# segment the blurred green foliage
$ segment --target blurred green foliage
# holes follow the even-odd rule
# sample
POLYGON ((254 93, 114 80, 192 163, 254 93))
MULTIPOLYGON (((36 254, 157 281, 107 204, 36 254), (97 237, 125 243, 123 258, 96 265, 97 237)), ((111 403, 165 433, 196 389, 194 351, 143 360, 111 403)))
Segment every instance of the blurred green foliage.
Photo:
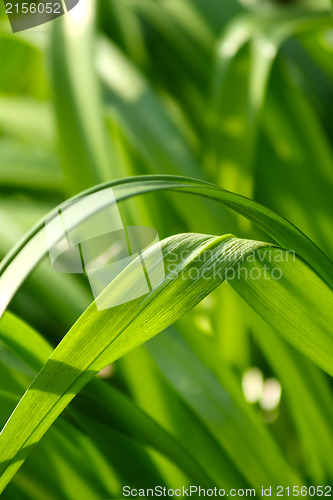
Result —
MULTIPOLYGON (((315 242, 331 259, 333 255, 332 211, 333 151, 332 146, 333 72, 333 30, 330 0, 241 0, 82 0, 74 10, 54 22, 13 35, 1 4, 0 63, 0 251, 2 259, 18 240, 40 219, 62 201, 96 184, 129 176, 151 174, 185 175, 204 180, 255 200, 287 218, 315 242)), ((308 485, 331 484, 333 479, 332 456, 333 387, 331 378, 282 339, 225 283, 162 335, 116 362, 105 380, 96 379, 79 394, 43 438, 3 493, 3 498, 28 500, 121 498, 123 484, 144 488, 160 484, 172 488, 199 482, 226 488, 243 488, 278 481, 308 485), (280 381, 282 398, 274 408, 266 409, 263 400, 249 404, 244 397, 244 380, 252 374, 280 381), (205 398, 216 398, 221 417, 220 426, 212 427, 205 398), (266 470, 257 468, 264 455, 267 459, 266 470)), ((55 273, 46 258, 21 287, 0 323, 0 417, 2 426, 54 347, 93 299, 85 280, 55 273), (28 340, 24 351, 4 340, 8 331, 28 340)), ((269 238, 249 221, 209 202, 180 194, 164 192, 126 201, 121 207, 126 224, 155 226, 161 238, 182 232, 233 235, 265 241, 269 238)))

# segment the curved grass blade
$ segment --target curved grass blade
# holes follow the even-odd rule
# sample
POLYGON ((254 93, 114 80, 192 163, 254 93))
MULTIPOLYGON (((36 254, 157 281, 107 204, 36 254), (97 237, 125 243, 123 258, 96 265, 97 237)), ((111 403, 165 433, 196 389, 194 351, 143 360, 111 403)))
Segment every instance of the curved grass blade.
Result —
MULTIPOLYGON (((305 235, 291 223, 267 208, 249 199, 227 191, 214 185, 193 179, 181 177, 165 176, 144 176, 114 181, 88 190, 68 201, 74 201, 91 193, 100 192, 110 187, 112 187, 117 201, 121 201, 141 194, 163 190, 168 190, 197 195, 217 202, 235 211, 253 222, 284 248, 293 250, 307 262, 329 285, 333 288, 333 264, 325 254, 305 235)), ((6 257, 0 264, 0 315, 5 310, 10 300, 24 280, 48 252, 45 235, 45 221, 51 219, 51 214, 33 228, 6 257)), ((93 214, 89 213, 82 213, 82 219, 73 222, 74 226, 93 214)), ((58 207, 53 213, 54 218, 58 213, 58 209, 66 208, 67 202, 58 207)), ((110 200, 106 199, 104 206, 108 206, 110 200)))
MULTIPOLYGON (((161 331, 191 309, 223 281, 228 271, 233 270, 247 255, 267 251, 270 245, 226 236, 220 238, 200 235, 179 235, 163 241, 163 250, 166 261, 170 255, 178 255, 177 268, 168 271, 162 283, 146 296, 108 310, 97 311, 95 304, 91 305, 55 350, 24 396, 2 432, 0 438, 2 473, 0 484, 4 487, 24 460, 31 448, 42 436, 55 419, 85 384, 106 365, 114 361, 161 331), (194 270, 202 279, 190 279, 194 270), (182 258, 184 249, 188 254, 188 258, 182 258), (31 419, 32 411, 36 418, 31 419)), ((238 279, 231 282, 259 314, 276 327, 283 335, 332 375, 333 343, 333 293, 317 275, 301 260, 291 262, 287 260, 279 265, 286 275, 277 280, 238 279)), ((126 297, 128 286, 140 287, 139 275, 140 261, 133 261, 100 296, 101 306, 107 306, 111 297, 126 297)), ((252 269, 261 264, 263 276, 268 257, 265 253, 257 260, 244 260, 243 265, 252 278, 252 269)), ((155 258, 153 246, 144 256, 146 264, 151 269, 155 258)), ((282 252, 277 247, 269 252, 282 252)))
POLYGON ((230 284, 260 316, 289 342, 333 377, 333 292, 313 271, 303 260, 292 254, 281 255, 281 249, 271 248, 258 258, 246 261, 245 275, 239 279, 231 279, 230 284), (263 279, 255 278, 262 275, 263 279), (253 276, 252 280, 247 278, 253 276))
MULTIPOLYGON (((143 445, 151 447, 170 459, 194 481, 200 479, 201 484, 208 484, 216 483, 217 479, 210 479, 211 472, 210 468, 206 467, 207 457, 203 460, 199 457, 194 459, 182 444, 179 438, 173 436, 150 417, 138 408, 121 392, 97 379, 93 379, 89 384, 79 400, 75 400, 75 405, 68 408, 70 415, 91 435, 98 433, 99 421, 115 428, 120 432, 143 445), (95 425, 84 419, 85 415, 95 420, 95 425)), ((39 371, 52 353, 52 347, 43 337, 26 323, 7 311, 0 322, 0 340, 35 372, 39 371)), ((219 467, 219 476, 221 468, 228 471, 229 475, 236 481, 240 479, 227 462, 223 462, 223 454, 216 450, 208 441, 209 437, 205 436, 205 447, 209 450, 208 454, 219 467)), ((182 415, 187 426, 193 426, 186 416, 182 415)), ((221 487, 226 484, 226 477, 221 487)), ((197 435, 199 430, 195 429, 197 435)))
MULTIPOLYGON (((245 254, 267 244, 238 239, 227 236, 218 238, 200 235, 181 235, 164 240, 163 250, 166 260, 169 254, 178 256, 177 268, 168 271, 162 283, 145 297, 124 304, 110 310, 98 311, 94 302, 87 310, 70 331, 55 350, 20 402, 1 434, 0 439, 0 455, 2 476, 0 483, 2 490, 20 466, 33 446, 38 441, 61 412, 73 398, 77 392, 105 366, 158 333, 195 306, 206 295, 223 281, 226 269, 234 266, 243 259, 245 254), (212 279, 196 281, 185 279, 193 269, 198 272, 206 272, 217 259, 220 273, 212 279), (184 249, 190 255, 185 259, 181 259, 184 249), (203 258, 202 262, 197 261, 199 257, 203 258), (144 332, 141 324, 145 324, 144 332), (17 433, 20 427, 19 438, 17 433)), ((127 293, 128 286, 140 287, 141 260, 134 262, 124 270, 100 296, 102 301, 127 293)), ((145 255, 145 265, 153 264, 156 259, 153 249, 145 255)))

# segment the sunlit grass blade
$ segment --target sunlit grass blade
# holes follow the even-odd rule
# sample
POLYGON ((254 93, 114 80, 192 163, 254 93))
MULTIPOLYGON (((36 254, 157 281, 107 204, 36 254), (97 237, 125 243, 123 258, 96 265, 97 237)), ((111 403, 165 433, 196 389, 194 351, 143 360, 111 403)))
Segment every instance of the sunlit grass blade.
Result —
MULTIPOLYGON (((169 253, 178 255, 177 268, 168 271, 162 283, 144 298, 137 299, 112 309, 98 311, 94 302, 57 347, 23 398, 2 432, 0 440, 2 447, 2 482, 3 488, 21 464, 33 444, 38 441, 47 429, 80 389, 99 371, 109 363, 114 361, 164 329, 193 307, 224 280, 228 271, 236 268, 246 256, 258 252, 257 262, 247 259, 242 263, 252 278, 252 268, 261 264, 264 272, 268 260, 267 252, 274 257, 281 249, 269 249, 269 245, 225 236, 220 238, 197 235, 180 235, 164 240, 163 251, 167 260, 169 253), (189 280, 193 268, 207 279, 207 270, 210 279, 189 280), (17 434, 17 428, 22 428, 21 439, 14 443, 13 434, 17 434), (36 416, 35 420, 27 419, 33 407, 36 416), (185 249, 189 253, 186 259, 182 258, 182 253, 185 249)), ((307 265, 297 258, 292 262, 282 258, 280 279, 236 279, 231 282, 254 309, 276 328, 283 335, 326 370, 332 374, 333 336, 331 329, 333 293, 307 265), (288 311, 284 310, 288 301, 288 311)), ((101 296, 99 304, 103 308, 108 307, 110 297, 123 297, 126 301, 127 285, 136 286, 138 263, 134 260, 112 283, 101 296)), ((154 250, 145 255, 145 263, 149 268, 154 261, 154 250)))
MULTIPOLYGON (((186 443, 181 443, 181 435, 176 435, 171 434, 149 416, 142 411, 126 396, 119 391, 95 378, 87 387, 79 399, 67 409, 78 424, 86 429, 90 436, 100 434, 98 422, 115 429, 130 438, 146 446, 152 447, 170 459, 188 475, 193 480, 201 478, 201 484, 210 484, 219 478, 221 469, 228 471, 228 475, 223 479, 224 486, 229 477, 238 482, 239 478, 228 463, 210 439, 187 414, 182 413, 181 418, 187 428, 192 429, 200 443, 200 450, 206 450, 205 457, 200 457, 199 449, 197 458, 192 457, 187 449, 186 443), (91 420, 83 418, 89 416, 91 420), (212 480, 208 479, 212 473, 212 480)), ((0 321, 0 340, 25 363, 37 373, 52 353, 52 348, 44 338, 24 322, 10 313, 6 313, 0 321)), ((3 415, 10 414, 15 405, 8 411, 3 407, 3 415)), ((192 442, 192 448, 196 445, 192 442)))
MULTIPOLYGON (((185 249, 190 253, 187 259, 180 260, 175 271, 168 272, 161 285, 142 299, 137 299, 110 310, 98 311, 94 302, 65 337, 51 356, 20 403, 10 420, 2 432, 0 442, 2 469, 2 485, 4 486, 21 464, 34 443, 39 440, 54 420, 83 386, 108 363, 113 361, 162 330, 195 305, 224 279, 223 272, 244 258, 245 254, 265 244, 227 237, 220 238, 196 235, 182 235, 166 240, 163 246, 165 258, 171 252, 179 257, 185 249), (188 274, 193 266, 203 270, 214 262, 214 258, 221 257, 225 252, 229 259, 218 264, 222 273, 210 280, 195 281, 183 279, 182 273, 188 274), (13 443, 12 434, 17 425, 23 425, 20 441, 13 443), (212 254, 200 263, 193 261, 201 255, 205 258, 208 249, 212 254), (27 421, 28 414, 33 406, 36 419, 27 421), (142 321, 145 321, 145 331, 141 327, 142 321), (173 297, 177 297, 177 302, 173 304, 173 297)), ((137 264, 135 260, 117 279, 119 286, 114 281, 101 297, 102 302, 127 291, 127 282, 134 286, 134 281, 139 278, 137 264)), ((145 262, 149 267, 149 260, 154 258, 154 253, 148 253, 145 262)))
MULTIPOLYGON (((107 183, 82 193, 73 199, 78 199, 83 196, 112 187, 117 200, 119 201, 145 193, 163 190, 173 190, 178 192, 199 195, 222 204, 250 220, 270 236, 283 247, 294 251, 316 270, 319 275, 333 288, 333 264, 323 252, 303 233, 288 221, 267 208, 251 200, 227 191, 210 184, 192 179, 168 176, 145 176, 131 178, 107 183)), ((4 311, 12 297, 25 279, 47 253, 45 234, 45 218, 32 229, 30 233, 17 244, 1 263, 0 268, 1 277, 0 282, 0 313, 4 311)), ((73 224, 78 224, 93 213, 81 213, 73 224)), ((57 208, 64 208, 68 202, 57 208)), ((105 202, 105 207, 109 203, 108 198, 105 202)), ((52 213, 55 217, 58 209, 52 213)))

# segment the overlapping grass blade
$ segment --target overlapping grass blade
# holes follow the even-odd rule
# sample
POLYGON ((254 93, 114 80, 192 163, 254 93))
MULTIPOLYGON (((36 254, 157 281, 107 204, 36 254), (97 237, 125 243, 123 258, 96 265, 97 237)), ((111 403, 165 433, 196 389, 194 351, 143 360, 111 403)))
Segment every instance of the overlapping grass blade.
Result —
MULTIPOLYGON (((112 187, 117 201, 122 200, 145 193, 163 190, 167 190, 198 195, 222 204, 252 221, 284 248, 293 250, 309 264, 333 288, 333 264, 323 252, 297 228, 285 219, 267 208, 251 200, 227 191, 210 184, 200 181, 181 177, 163 176, 145 176, 131 178, 107 183, 87 191, 72 199, 76 199, 98 191, 102 192, 105 188, 112 187)), ((0 268, 1 277, 0 282, 0 313, 4 311, 12 297, 24 280, 48 252, 44 230, 45 218, 32 229, 30 233, 11 251, 1 263, 0 268)), ((72 222, 74 226, 92 214, 90 213, 81 213, 82 218, 72 222)), ((68 202, 57 208, 64 208, 68 202)), ((110 202, 106 198, 105 207, 110 202)), ((57 209, 53 215, 57 215, 57 209)))
MULTIPOLYGON (((168 271, 161 285, 143 299, 138 299, 109 310, 100 311, 92 304, 55 350, 23 398, 1 434, 2 454, 2 486, 6 484, 23 461, 31 445, 37 442, 54 420, 76 394, 100 369, 158 333, 193 307, 225 279, 227 270, 234 269, 249 253, 269 251, 267 244, 238 239, 227 236, 222 238, 194 235, 180 235, 163 241, 163 251, 167 260, 169 252, 179 256, 176 271, 168 271), (189 279, 192 269, 211 279, 189 279), (18 427, 23 429, 20 440, 14 443, 13 437, 18 427), (182 253, 185 249, 190 252, 188 258, 182 259, 182 253), (28 417, 33 407, 36 418, 32 420, 28 417)), ((269 322, 274 322, 275 329, 332 374, 333 338, 332 330, 333 293, 314 272, 298 258, 292 262, 286 260, 280 264, 284 276, 279 279, 241 279, 232 281, 233 286, 244 296, 251 306, 269 322), (285 312, 286 300, 289 305, 285 312)), ((109 298, 123 296, 126 301, 127 285, 136 286, 138 264, 135 260, 112 283, 100 297, 107 308, 109 298)), ((260 259, 255 262, 247 260, 242 263, 250 274, 255 265, 262 267, 262 273, 270 261, 264 252, 260 259)), ((146 264, 149 268, 154 261, 154 250, 145 256, 146 264)), ((282 252, 277 247, 269 252, 282 252)))
MULTIPOLYGON (((169 458, 189 476, 194 480, 200 478, 203 484, 209 484, 208 478, 211 473, 210 467, 206 468, 206 462, 210 462, 210 458, 202 460, 200 456, 195 460, 181 443, 181 436, 173 437, 151 418, 134 405, 129 398, 111 386, 105 384, 100 380, 93 380, 88 386, 82 396, 68 409, 72 417, 92 435, 99 434, 97 421, 111 427, 143 445, 152 447, 169 458), (200 468, 196 463, 197 459, 201 466, 200 468), (206 469, 205 474, 202 469, 206 469)), ((52 348, 46 340, 27 324, 7 311, 0 322, 0 340, 31 368, 37 373, 52 353, 52 348)), ((209 441, 209 436, 204 436, 203 441, 210 457, 214 463, 218 464, 219 475, 221 470, 228 470, 228 478, 232 477, 237 480, 237 476, 228 463, 223 461, 223 454, 219 453, 209 441)), ((188 427, 193 428, 194 423, 183 413, 182 419, 188 427)), ((196 435, 200 435, 201 429, 195 428, 196 435)))
MULTIPOLYGON (((32 445, 39 440, 46 430, 79 390, 103 367, 159 332, 193 307, 206 295, 223 281, 225 271, 244 258, 244 254, 266 244, 227 237, 220 238, 196 235, 181 235, 164 241, 163 249, 166 256, 171 252, 181 257, 183 250, 189 251, 189 257, 179 262, 176 271, 169 271, 160 286, 143 299, 138 299, 107 311, 98 311, 93 303, 55 350, 20 403, 1 435, 2 486, 4 486, 20 466, 32 445), (228 260, 221 260, 219 267, 221 273, 210 280, 193 281, 184 278, 196 264, 202 271, 214 263, 214 259, 224 255, 228 260), (13 443, 12 434, 17 425, 25 427, 20 434, 20 440, 13 443), (194 259, 203 255, 204 262, 195 263, 194 259), (30 409, 34 411, 36 419, 30 420, 30 409), (141 329, 142 320, 145 324, 145 331, 141 329), (177 302, 173 302, 173 297, 177 297, 177 302), (209 257, 204 255, 209 250, 209 257), (112 345, 111 352, 107 349, 112 345)), ((138 265, 135 261, 116 279, 118 286, 114 285, 101 296, 102 300, 110 300, 110 295, 116 297, 118 293, 126 295, 128 283, 132 286, 140 286, 140 281, 136 285, 138 265)), ((149 266, 149 259, 154 259, 154 252, 146 256, 146 265, 149 266)))

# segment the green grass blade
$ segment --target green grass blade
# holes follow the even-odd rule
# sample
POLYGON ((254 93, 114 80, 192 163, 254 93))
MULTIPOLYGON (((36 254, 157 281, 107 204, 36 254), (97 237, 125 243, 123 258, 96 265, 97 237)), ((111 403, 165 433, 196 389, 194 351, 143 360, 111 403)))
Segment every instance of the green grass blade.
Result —
POLYGON ((295 427, 304 455, 306 472, 316 483, 325 482, 328 477, 333 477, 333 467, 329 444, 332 440, 331 423, 333 419, 333 403, 331 397, 329 385, 322 373, 311 362, 289 346, 263 321, 256 317, 253 324, 255 338, 260 348, 265 355, 265 359, 269 362, 282 385, 282 390, 285 396, 288 409, 295 423, 295 427))
MULTIPOLYGON (((184 249, 191 253, 185 261, 181 260, 177 265, 176 280, 174 271, 169 271, 160 286, 143 299, 138 299, 108 311, 98 311, 93 303, 59 345, 47 362, 22 400, 1 434, 0 442, 2 469, 2 487, 4 487, 21 464, 33 445, 39 440, 46 430, 79 390, 103 367, 158 333, 195 305, 224 279, 223 271, 243 259, 245 254, 264 244, 227 237, 220 238, 203 236, 180 235, 166 240, 163 245, 165 257, 171 252, 179 256, 184 249), (200 263, 192 261, 207 250, 220 257, 226 252, 230 259, 220 263, 221 274, 211 280, 196 281, 183 279, 182 272, 186 276, 197 264, 202 271, 212 263, 213 256, 200 263), (24 427, 20 433, 20 439, 13 442, 12 434, 18 425, 24 427), (35 419, 28 418, 33 407, 35 419), (145 331, 141 329, 142 320, 145 324, 145 331), (177 297, 177 302, 173 303, 173 297, 177 297)), ((113 286, 101 296, 102 300, 110 300, 110 294, 125 293, 124 283, 129 283, 133 286, 137 268, 135 262, 118 277, 119 288, 113 286)), ((154 254, 147 255, 146 260, 153 258, 154 254)))
POLYGON ((100 39, 97 63, 97 70, 108 93, 109 104, 112 114, 116 112, 125 131, 127 136, 142 155, 147 165, 158 169, 158 173, 167 172, 178 174, 200 176, 200 166, 189 140, 184 131, 175 120, 169 108, 159 95, 153 90, 145 78, 117 47, 106 39, 100 39))
POLYGON ((57 22, 53 35, 51 50, 51 58, 54 94, 61 156, 68 187, 71 193, 87 188, 116 176, 112 163, 111 152, 108 145, 106 128, 101 110, 101 98, 99 84, 93 68, 95 19, 93 2, 84 2, 82 8, 84 12, 84 26, 79 25, 74 15, 69 14, 57 22))
POLYGON ((232 279, 230 283, 252 308, 290 343, 305 354, 328 373, 333 376, 333 292, 304 262, 293 254, 285 253, 281 256, 281 250, 272 248, 266 251, 259 258, 247 263, 247 271, 241 279, 232 279), (265 277, 262 279, 247 279, 251 273, 265 277))
MULTIPOLYGON (((219 473, 214 479, 208 480, 211 473, 210 467, 206 467, 207 459, 201 460, 200 456, 196 459, 190 455, 190 451, 185 448, 181 442, 181 436, 173 436, 149 416, 138 408, 129 398, 111 386, 105 384, 100 380, 92 380, 79 399, 69 408, 69 412, 79 425, 84 427, 90 435, 98 434, 98 421, 117 430, 126 436, 146 446, 152 447, 170 459, 188 475, 193 481, 201 477, 201 484, 212 484, 219 476, 221 468, 228 471, 229 477, 233 477, 235 481, 240 480, 228 463, 222 461, 221 456, 209 442, 209 437, 205 436, 200 448, 209 450, 208 455, 218 466, 219 473), (84 419, 85 415, 94 421, 84 419)), ((37 373, 52 353, 52 348, 44 338, 27 324, 7 311, 0 322, 0 340, 25 363, 37 373)), ((182 417, 187 426, 192 428, 193 424, 186 415, 182 417)), ((196 428, 195 433, 199 435, 200 429, 196 428)))
MULTIPOLYGON (((250 220, 275 240, 282 247, 293 250, 315 269, 320 276, 333 288, 333 264, 328 258, 316 245, 291 223, 267 208, 251 200, 227 191, 214 185, 192 179, 168 176, 146 176, 144 177, 136 177, 107 183, 82 193, 73 199, 78 199, 83 196, 112 187, 117 201, 119 201, 145 193, 163 190, 167 190, 198 195, 215 201, 231 209, 250 220)), ((0 313, 4 311, 12 297, 25 279, 47 253, 45 234, 45 220, 51 220, 49 216, 36 225, 14 248, 0 264, 0 313)), ((79 214, 82 219, 74 222, 79 223, 92 213, 79 214)), ((65 208, 67 202, 57 208, 65 208)), ((54 217, 58 212, 57 210, 53 212, 54 217)))
POLYGON ((237 466, 251 486, 259 489, 262 484, 263 478, 269 484, 292 484, 296 478, 287 464, 282 454, 265 428, 255 419, 251 418, 239 408, 237 404, 218 382, 212 374, 196 357, 184 342, 172 335, 165 335, 163 339, 150 343, 148 347, 159 367, 172 385, 178 391, 189 406, 207 426, 209 430, 217 441, 227 452, 230 458, 237 466))
MULTIPOLYGON (((23 398, 1 434, 2 487, 4 487, 24 460, 34 443, 38 441, 59 414, 64 409, 74 396, 91 378, 107 364, 114 361, 161 331, 193 307, 224 280, 226 271, 233 269, 248 255, 262 248, 263 256, 255 262, 247 260, 243 263, 251 276, 252 269, 261 264, 263 273, 269 259, 267 244, 238 239, 227 236, 221 238, 198 235, 180 235, 163 241, 163 249, 166 260, 169 254, 178 256, 176 271, 169 269, 163 282, 143 299, 137 299, 112 309, 98 311, 94 302, 57 347, 23 398), (193 269, 209 279, 194 280, 188 279, 193 269), (19 427, 21 431, 19 440, 12 439, 19 427), (190 255, 184 260, 181 253, 186 250, 190 255), (35 416, 34 420, 29 417, 33 409, 35 416)), ((333 343, 332 292, 309 267, 299 259, 292 262, 286 259, 280 265, 283 272, 281 279, 236 279, 231 282, 254 309, 277 328, 279 332, 326 370, 332 374, 333 343)), ((128 285, 136 287, 138 265, 135 260, 112 283, 100 297, 101 303, 107 305, 111 297, 126 296, 128 285)), ((146 253, 145 260, 147 266, 154 263, 154 252, 146 253)), ((274 256, 281 249, 269 249, 274 256)))

